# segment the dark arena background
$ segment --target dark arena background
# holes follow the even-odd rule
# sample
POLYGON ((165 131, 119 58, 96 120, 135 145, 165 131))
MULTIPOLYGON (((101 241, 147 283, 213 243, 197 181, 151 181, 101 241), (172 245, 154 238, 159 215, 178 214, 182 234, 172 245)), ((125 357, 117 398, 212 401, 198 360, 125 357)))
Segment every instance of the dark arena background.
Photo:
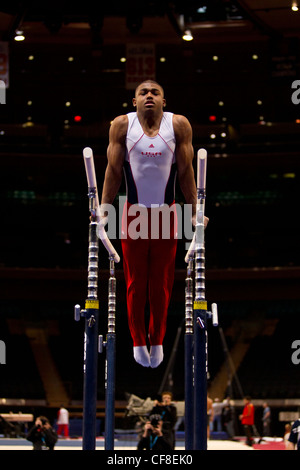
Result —
MULTIPOLYGON (((102 189, 110 123, 118 115, 133 111, 132 100, 136 84, 146 78, 156 79, 164 88, 168 111, 185 115, 192 125, 195 155, 199 148, 207 149, 207 185, 205 212, 210 221, 205 233, 206 299, 218 305, 219 327, 208 326, 208 393, 212 400, 230 397, 234 412, 235 441, 229 441, 223 422, 221 431, 211 429, 209 449, 225 441, 244 446, 245 434, 238 417, 243 408, 243 398, 248 394, 255 405, 256 448, 284 448, 285 425, 300 417, 300 266, 299 235, 300 109, 300 12, 291 0, 129 1, 87 2, 78 4, 66 1, 0 2, 0 78, 7 86, 1 89, 0 126, 0 191, 1 195, 0 272, 0 329, 1 351, 0 380, 0 447, 32 448, 25 435, 37 416, 46 415, 55 427, 59 406, 63 403, 70 413, 70 439, 59 439, 57 445, 70 446, 82 437, 84 322, 74 320, 74 304, 83 305, 87 294, 89 214, 86 177, 82 152, 86 146, 93 148, 99 193, 102 189), (272 415, 270 435, 262 442, 263 402, 270 406, 272 415), (181 39, 185 29, 193 35, 189 42, 181 39)), ((155 369, 141 367, 133 359, 132 342, 128 328, 122 262, 117 265, 115 422, 117 438, 136 446, 136 428, 142 413, 134 413, 128 405, 133 395, 141 401, 159 399, 163 390, 172 391, 175 403, 184 403, 184 331, 186 256, 188 241, 183 238, 178 243, 175 279, 164 346, 164 362, 155 369)), ((98 291, 100 304, 99 335, 106 333, 109 262, 106 250, 100 242, 98 291)), ((105 354, 99 354, 97 396, 97 443, 103 441, 105 418, 105 354)), ((176 434, 179 448, 185 428, 181 421, 176 434)), ((176 203, 184 205, 184 199, 177 186, 176 203)), ((120 240, 112 242, 121 255, 120 240)), ((124 196, 126 188, 123 181, 119 196, 124 196)))

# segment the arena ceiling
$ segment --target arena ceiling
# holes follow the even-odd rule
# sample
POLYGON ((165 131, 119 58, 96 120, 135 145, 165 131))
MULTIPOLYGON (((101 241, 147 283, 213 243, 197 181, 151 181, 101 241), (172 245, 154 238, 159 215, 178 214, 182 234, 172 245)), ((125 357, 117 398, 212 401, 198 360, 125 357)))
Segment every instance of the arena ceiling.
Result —
POLYGON ((49 0, 41 2, 37 0, 27 1, 11 1, 1 2, 0 11, 0 31, 2 40, 11 40, 18 29, 24 30, 28 37, 27 41, 55 41, 58 32, 60 41, 83 40, 91 30, 93 34, 103 35, 108 43, 125 40, 128 35, 137 37, 144 36, 153 36, 153 40, 158 42, 166 39, 170 42, 177 40, 186 27, 192 31, 195 40, 211 40, 218 39, 222 34, 222 40, 233 40, 239 35, 243 35, 248 39, 256 39, 260 36, 287 36, 300 37, 300 11, 294 12, 291 7, 297 5, 297 0, 238 0, 234 1, 222 0, 197 1, 193 0, 175 0, 171 1, 157 0, 149 0, 141 1, 131 0, 126 2, 115 0, 98 3, 89 0, 79 3, 68 1, 49 0))
POLYGON ((44 122, 48 110, 50 120, 57 120, 57 112, 63 107, 63 123, 71 112, 83 115, 82 123, 98 121, 101 109, 101 120, 109 122, 114 115, 124 112, 123 106, 131 102, 131 89, 125 87, 126 67, 121 60, 126 53, 126 46, 132 43, 155 44, 157 79, 168 86, 168 102, 171 107, 174 103, 180 114, 189 113, 190 118, 201 122, 199 108, 205 122, 210 115, 221 114, 219 103, 224 101, 231 109, 228 115, 237 116, 239 121, 256 122, 262 115, 269 121, 282 121, 298 119, 298 108, 291 104, 291 81, 297 78, 299 66, 300 11, 293 11, 292 6, 297 0, 140 0, 96 2, 89 0, 79 3, 68 0, 33 0, 29 1, 3 0, 0 6, 0 42, 9 42, 10 87, 7 93, 6 113, 0 121, 14 122, 29 116, 36 122, 44 122), (272 80, 276 72, 273 57, 282 59, 279 65, 287 68, 286 82, 272 80), (195 40, 190 44, 182 40, 182 32, 186 29, 190 29, 195 40), (14 41, 16 31, 23 31, 26 40, 20 44, 14 41), (49 90, 55 86, 56 100, 44 93, 41 84, 49 90), (190 100, 178 96, 178 91, 183 89, 182 83, 186 85, 190 100), (222 58, 217 64, 212 61, 215 48, 222 58), (64 105, 70 102, 77 107, 75 112, 64 105), (263 102, 266 111, 257 110, 259 101, 263 102), (27 102, 35 103, 29 115, 27 102), (176 68, 176 73, 170 85, 170 77, 176 68), (252 57, 259 55, 260 59, 254 62, 252 57), (85 89, 84 97, 77 91, 85 89), (206 93, 199 92, 204 86, 206 93), (159 60, 166 58, 165 64, 159 60))

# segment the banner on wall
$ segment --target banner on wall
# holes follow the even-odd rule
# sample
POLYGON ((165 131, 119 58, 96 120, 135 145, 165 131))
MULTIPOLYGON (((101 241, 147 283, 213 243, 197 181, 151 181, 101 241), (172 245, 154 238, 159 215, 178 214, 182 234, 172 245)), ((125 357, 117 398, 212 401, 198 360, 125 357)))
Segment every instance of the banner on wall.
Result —
POLYGON ((127 44, 126 53, 126 89, 135 89, 138 85, 138 84, 147 79, 156 80, 155 59, 155 44, 127 44))
POLYGON ((9 86, 9 55, 8 42, 0 42, 0 80, 5 83, 6 88, 10 87, 9 86))

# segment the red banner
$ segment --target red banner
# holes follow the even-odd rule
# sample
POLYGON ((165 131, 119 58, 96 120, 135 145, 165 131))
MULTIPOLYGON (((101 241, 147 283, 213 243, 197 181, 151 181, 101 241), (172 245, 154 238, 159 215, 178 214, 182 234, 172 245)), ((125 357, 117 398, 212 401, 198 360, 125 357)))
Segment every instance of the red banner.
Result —
POLYGON ((2 80, 5 84, 6 88, 10 87, 9 86, 9 58, 8 43, 6 42, 0 42, 0 80, 2 80))
POLYGON ((126 61, 126 89, 135 89, 138 85, 138 84, 147 79, 156 80, 155 67, 155 48, 154 44, 127 44, 126 61))

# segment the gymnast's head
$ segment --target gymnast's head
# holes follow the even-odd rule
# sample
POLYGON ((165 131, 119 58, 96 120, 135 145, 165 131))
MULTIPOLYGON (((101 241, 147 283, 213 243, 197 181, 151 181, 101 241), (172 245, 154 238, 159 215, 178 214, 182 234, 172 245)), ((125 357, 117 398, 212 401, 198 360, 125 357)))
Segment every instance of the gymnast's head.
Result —
POLYGON ((135 90, 135 96, 133 99, 133 106, 137 108, 137 111, 152 110, 162 110, 166 103, 164 96, 164 90, 162 86, 157 82, 151 79, 147 79, 138 85, 135 90))

